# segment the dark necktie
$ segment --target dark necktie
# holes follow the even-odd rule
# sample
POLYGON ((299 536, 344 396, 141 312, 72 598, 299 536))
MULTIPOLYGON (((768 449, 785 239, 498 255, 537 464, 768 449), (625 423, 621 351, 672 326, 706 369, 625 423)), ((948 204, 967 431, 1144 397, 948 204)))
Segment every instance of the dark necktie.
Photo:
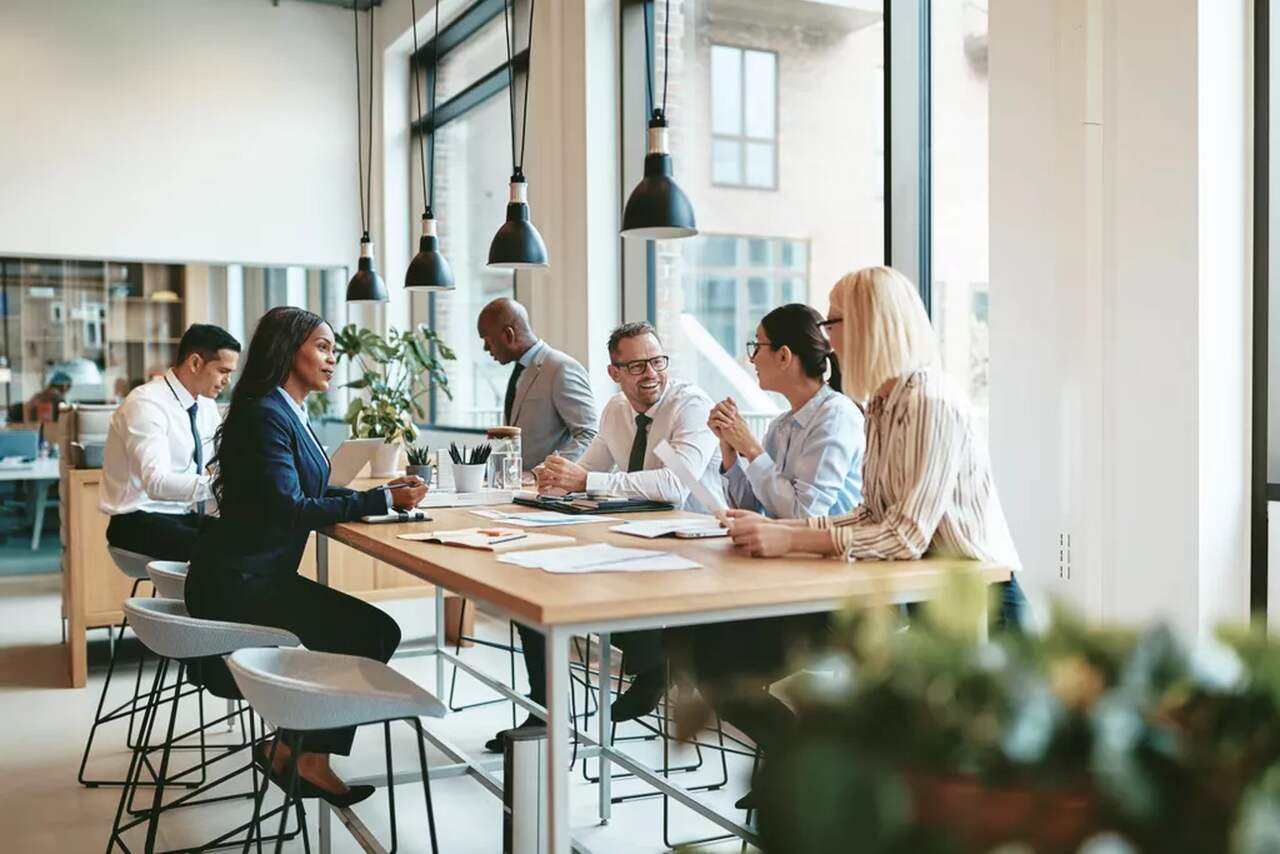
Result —
POLYGON ((647 431, 652 419, 642 413, 635 416, 636 432, 630 452, 627 472, 643 471, 647 447, 647 431))
POLYGON ((507 387, 504 400, 503 421, 505 425, 510 425, 518 381, 519 378, 524 369, 524 365, 518 362, 517 363, 511 374, 507 387))
MULTIPOLYGON (((202 441, 197 424, 197 415, 198 403, 194 401, 188 410, 190 426, 194 444, 193 458, 197 475, 202 474, 204 469, 202 441)), ((196 501, 196 512, 203 515, 205 511, 205 501, 196 501)))

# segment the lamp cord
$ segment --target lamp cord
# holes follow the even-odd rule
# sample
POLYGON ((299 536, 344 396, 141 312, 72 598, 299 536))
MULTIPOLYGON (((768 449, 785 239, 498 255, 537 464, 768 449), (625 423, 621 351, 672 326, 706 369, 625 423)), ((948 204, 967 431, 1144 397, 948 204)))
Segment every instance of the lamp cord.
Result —
POLYGON ((371 3, 369 10, 369 46, 368 139, 369 155, 366 176, 366 191, 365 208, 368 212, 369 221, 366 222, 364 227, 367 234, 371 224, 372 217, 371 194, 373 155, 372 151, 373 141, 372 127, 373 121, 373 91, 375 11, 376 7, 371 3))
POLYGON ((652 0, 645 0, 642 4, 644 40, 645 46, 645 74, 647 102, 647 113, 652 113, 654 107, 652 53, 650 41, 650 8, 652 0))
POLYGON ((508 0, 503 0, 504 26, 508 61, 509 83, 509 101, 511 117, 511 135, 513 174, 522 176, 527 133, 528 106, 532 61, 532 37, 536 0, 529 0, 528 46, 526 50, 528 64, 523 99, 523 115, 521 121, 519 155, 518 160, 516 151, 515 80, 513 57, 513 50, 515 38, 515 13, 513 0, 510 17, 508 21, 508 0))
POLYGON ((669 75, 669 35, 670 13, 670 0, 666 0, 665 10, 664 31, 664 72, 662 105, 662 109, 664 120, 667 114, 667 86, 669 75))
POLYGON ((360 66, 358 0, 353 0, 353 28, 354 38, 357 104, 357 121, 356 125, 357 133, 358 163, 358 195, 360 206, 361 225, 363 233, 367 238, 368 230, 366 218, 364 196, 359 187, 364 175, 363 152, 363 135, 361 127, 363 116, 360 66))
MULTIPOLYGON (((426 132, 425 128, 420 129, 419 138, 419 147, 421 174, 423 188, 424 210, 423 219, 428 218, 433 214, 435 143, 434 113, 436 98, 436 81, 438 74, 439 2, 435 2, 435 33, 432 43, 433 48, 430 69, 431 78, 428 93, 428 115, 432 116, 430 173, 425 152, 426 144, 425 140, 426 132)), ((419 50, 416 29, 416 0, 411 0, 411 6, 414 56, 416 65, 419 50)), ((419 118, 423 118, 420 74, 416 68, 414 73, 416 100, 419 118)))

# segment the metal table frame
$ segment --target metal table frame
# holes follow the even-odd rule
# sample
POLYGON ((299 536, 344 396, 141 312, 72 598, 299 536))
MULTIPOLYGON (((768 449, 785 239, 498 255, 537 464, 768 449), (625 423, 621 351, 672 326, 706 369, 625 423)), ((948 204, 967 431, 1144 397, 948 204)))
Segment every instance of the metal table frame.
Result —
MULTIPOLYGON (((445 662, 449 662, 505 698, 545 718, 549 734, 545 782, 550 854, 591 854, 587 845, 573 839, 569 823, 570 733, 572 728, 581 745, 580 754, 599 758, 598 815, 602 825, 611 819, 611 764, 618 765, 727 832, 755 845, 760 841, 754 831, 716 812, 683 788, 613 746, 610 718, 610 633, 833 611, 844 605, 843 600, 827 599, 777 605, 762 605, 612 621, 546 625, 525 622, 546 635, 546 709, 450 653, 444 642, 444 587, 433 578, 436 630, 433 647, 423 653, 436 657, 435 691, 443 697, 445 662), (596 737, 578 730, 569 715, 569 641, 574 635, 598 634, 600 655, 597 677, 599 700, 596 737)), ((430 768, 431 779, 468 775, 497 797, 502 798, 502 784, 491 771, 502 766, 502 756, 475 758, 424 727, 423 738, 450 758, 452 764, 430 768)), ((331 854, 331 813, 335 813, 366 851, 383 852, 372 833, 349 809, 334 809, 319 800, 319 854, 331 854)), ((318 533, 316 551, 317 582, 328 585, 328 537, 318 533)), ((502 617, 516 619, 508 611, 468 591, 464 595, 502 617)), ((891 599, 896 603, 918 602, 928 597, 918 591, 908 591, 891 599)), ((397 783, 420 780, 417 769, 394 776, 397 783)), ((385 776, 370 776, 351 783, 385 784, 385 776)), ((984 609, 977 630, 985 638, 987 616, 984 609)))

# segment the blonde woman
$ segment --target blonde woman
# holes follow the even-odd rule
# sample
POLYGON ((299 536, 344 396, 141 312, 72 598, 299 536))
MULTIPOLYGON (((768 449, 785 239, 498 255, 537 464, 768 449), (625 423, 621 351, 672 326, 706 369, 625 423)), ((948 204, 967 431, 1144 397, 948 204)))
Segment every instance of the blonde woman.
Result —
MULTIPOLYGON (((842 372, 844 393, 865 408, 866 434, 862 503, 847 514, 803 520, 772 520, 747 510, 728 510, 722 518, 736 545, 752 556, 767 558, 797 552, 844 556, 848 559, 911 559, 934 556, 993 561, 1015 569, 1020 565, 998 498, 986 449, 975 435, 967 398, 940 368, 936 338, 916 288, 904 275, 888 267, 870 267, 844 276, 831 290, 826 326, 842 372)), ((825 614, 696 627, 688 638, 694 672, 702 691, 724 716, 754 739, 767 756, 771 741, 784 734, 792 723, 791 711, 769 694, 766 687, 782 675, 788 654, 795 646, 820 644, 825 630, 825 614)), ((1006 584, 997 626, 1015 626, 1020 622, 1023 599, 1015 581, 1006 584)))

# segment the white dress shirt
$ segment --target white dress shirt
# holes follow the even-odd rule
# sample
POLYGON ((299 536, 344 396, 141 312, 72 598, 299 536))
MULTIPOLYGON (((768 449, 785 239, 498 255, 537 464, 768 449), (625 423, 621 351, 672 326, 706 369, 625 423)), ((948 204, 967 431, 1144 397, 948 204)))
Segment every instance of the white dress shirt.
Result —
POLYGON ((608 401, 600 418, 599 432, 578 462, 588 470, 587 489, 671 503, 678 507, 707 512, 713 509, 701 506, 656 455, 653 449, 665 439, 691 471, 699 474, 701 483, 714 494, 723 495, 719 470, 720 458, 718 441, 707 426, 712 401, 703 391, 689 383, 670 379, 660 399, 644 413, 638 413, 621 391, 608 401), (644 414, 650 417, 643 471, 626 472, 636 429, 636 414, 644 414))
POLYGON ((195 398, 169 369, 165 374, 133 390, 114 413, 107 436, 99 509, 111 516, 139 511, 169 514, 194 513, 196 502, 211 499, 211 476, 196 468, 189 410, 193 403, 197 406, 196 421, 201 440, 203 463, 207 466, 214 453, 213 439, 221 421, 215 400, 202 396, 195 398))
POLYGON ((795 519, 841 514, 851 510, 861 502, 862 475, 865 425, 863 415, 849 398, 824 383, 810 399, 796 410, 779 415, 770 425, 763 440, 763 452, 748 464, 741 456, 724 474, 725 487, 731 504, 735 507, 757 511, 774 518, 795 519))

